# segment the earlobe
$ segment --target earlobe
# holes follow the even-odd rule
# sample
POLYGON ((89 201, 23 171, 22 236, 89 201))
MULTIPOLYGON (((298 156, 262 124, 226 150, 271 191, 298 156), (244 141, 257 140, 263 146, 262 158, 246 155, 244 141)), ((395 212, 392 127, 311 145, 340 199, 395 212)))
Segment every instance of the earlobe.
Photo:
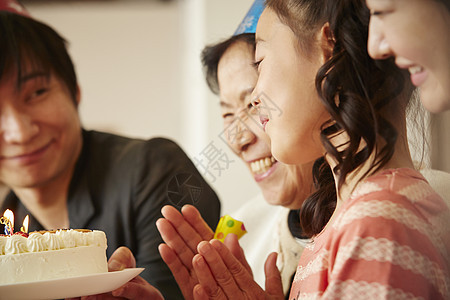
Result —
POLYGON ((320 31, 320 43, 323 55, 324 62, 328 61, 331 57, 332 57, 335 43, 335 39, 331 30, 330 25, 327 21, 322 27, 320 31))

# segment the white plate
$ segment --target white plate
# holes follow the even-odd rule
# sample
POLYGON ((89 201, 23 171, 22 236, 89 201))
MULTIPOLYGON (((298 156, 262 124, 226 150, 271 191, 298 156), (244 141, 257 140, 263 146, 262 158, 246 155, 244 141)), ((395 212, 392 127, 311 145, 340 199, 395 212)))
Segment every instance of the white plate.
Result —
POLYGON ((142 272, 145 268, 129 268, 121 271, 111 272, 68 278, 33 282, 21 283, 0 286, 0 299, 25 299, 29 300, 36 299, 57 299, 92 295, 109 292, 121 286, 142 272))

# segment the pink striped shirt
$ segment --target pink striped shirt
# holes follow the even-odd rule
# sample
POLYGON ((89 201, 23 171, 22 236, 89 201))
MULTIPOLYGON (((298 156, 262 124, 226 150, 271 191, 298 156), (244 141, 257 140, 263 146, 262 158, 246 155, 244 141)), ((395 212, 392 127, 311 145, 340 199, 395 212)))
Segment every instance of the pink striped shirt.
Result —
POLYGON ((300 260, 291 290, 290 299, 315 299, 319 298, 334 299, 450 299, 449 273, 450 267, 450 211, 443 199, 434 192, 421 174, 411 169, 404 168, 384 171, 367 179, 358 186, 348 200, 344 202, 334 218, 304 251, 300 260))

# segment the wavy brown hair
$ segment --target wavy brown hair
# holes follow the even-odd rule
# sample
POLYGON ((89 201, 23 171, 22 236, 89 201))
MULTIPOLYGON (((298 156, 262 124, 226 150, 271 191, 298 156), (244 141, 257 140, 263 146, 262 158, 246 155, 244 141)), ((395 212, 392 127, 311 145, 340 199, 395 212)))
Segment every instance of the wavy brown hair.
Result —
POLYGON ((407 79, 407 73, 398 69, 393 60, 375 61, 369 57, 367 50, 368 27, 370 14, 363 0, 266 0, 267 6, 275 11, 283 22, 291 28, 299 40, 300 51, 307 51, 313 47, 314 36, 323 25, 328 22, 334 47, 331 57, 319 70, 316 77, 316 88, 321 100, 332 118, 321 126, 321 139, 327 153, 338 162, 333 171, 322 157, 316 162, 312 172, 317 191, 304 201, 300 214, 300 221, 304 233, 309 236, 317 235, 330 219, 336 204, 336 189, 333 177, 333 172, 339 176, 337 184, 338 190, 345 182, 348 175, 360 167, 374 155, 375 159, 366 175, 372 174, 381 168, 392 158, 397 140, 398 132, 385 116, 397 113, 403 118, 407 101, 400 101, 410 97, 413 90, 407 79), (349 137, 345 145, 333 145, 330 139, 344 132, 349 137), (380 140, 383 142, 381 148, 377 147, 380 140))

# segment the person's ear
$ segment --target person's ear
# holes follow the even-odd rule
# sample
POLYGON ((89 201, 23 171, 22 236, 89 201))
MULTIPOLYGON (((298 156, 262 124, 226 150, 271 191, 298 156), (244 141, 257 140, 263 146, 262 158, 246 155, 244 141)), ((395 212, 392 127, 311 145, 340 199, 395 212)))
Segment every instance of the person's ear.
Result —
POLYGON ((330 25, 328 22, 324 24, 320 30, 319 35, 319 40, 321 48, 324 63, 329 60, 332 56, 335 43, 335 38, 334 40, 333 34, 330 27, 330 25))

